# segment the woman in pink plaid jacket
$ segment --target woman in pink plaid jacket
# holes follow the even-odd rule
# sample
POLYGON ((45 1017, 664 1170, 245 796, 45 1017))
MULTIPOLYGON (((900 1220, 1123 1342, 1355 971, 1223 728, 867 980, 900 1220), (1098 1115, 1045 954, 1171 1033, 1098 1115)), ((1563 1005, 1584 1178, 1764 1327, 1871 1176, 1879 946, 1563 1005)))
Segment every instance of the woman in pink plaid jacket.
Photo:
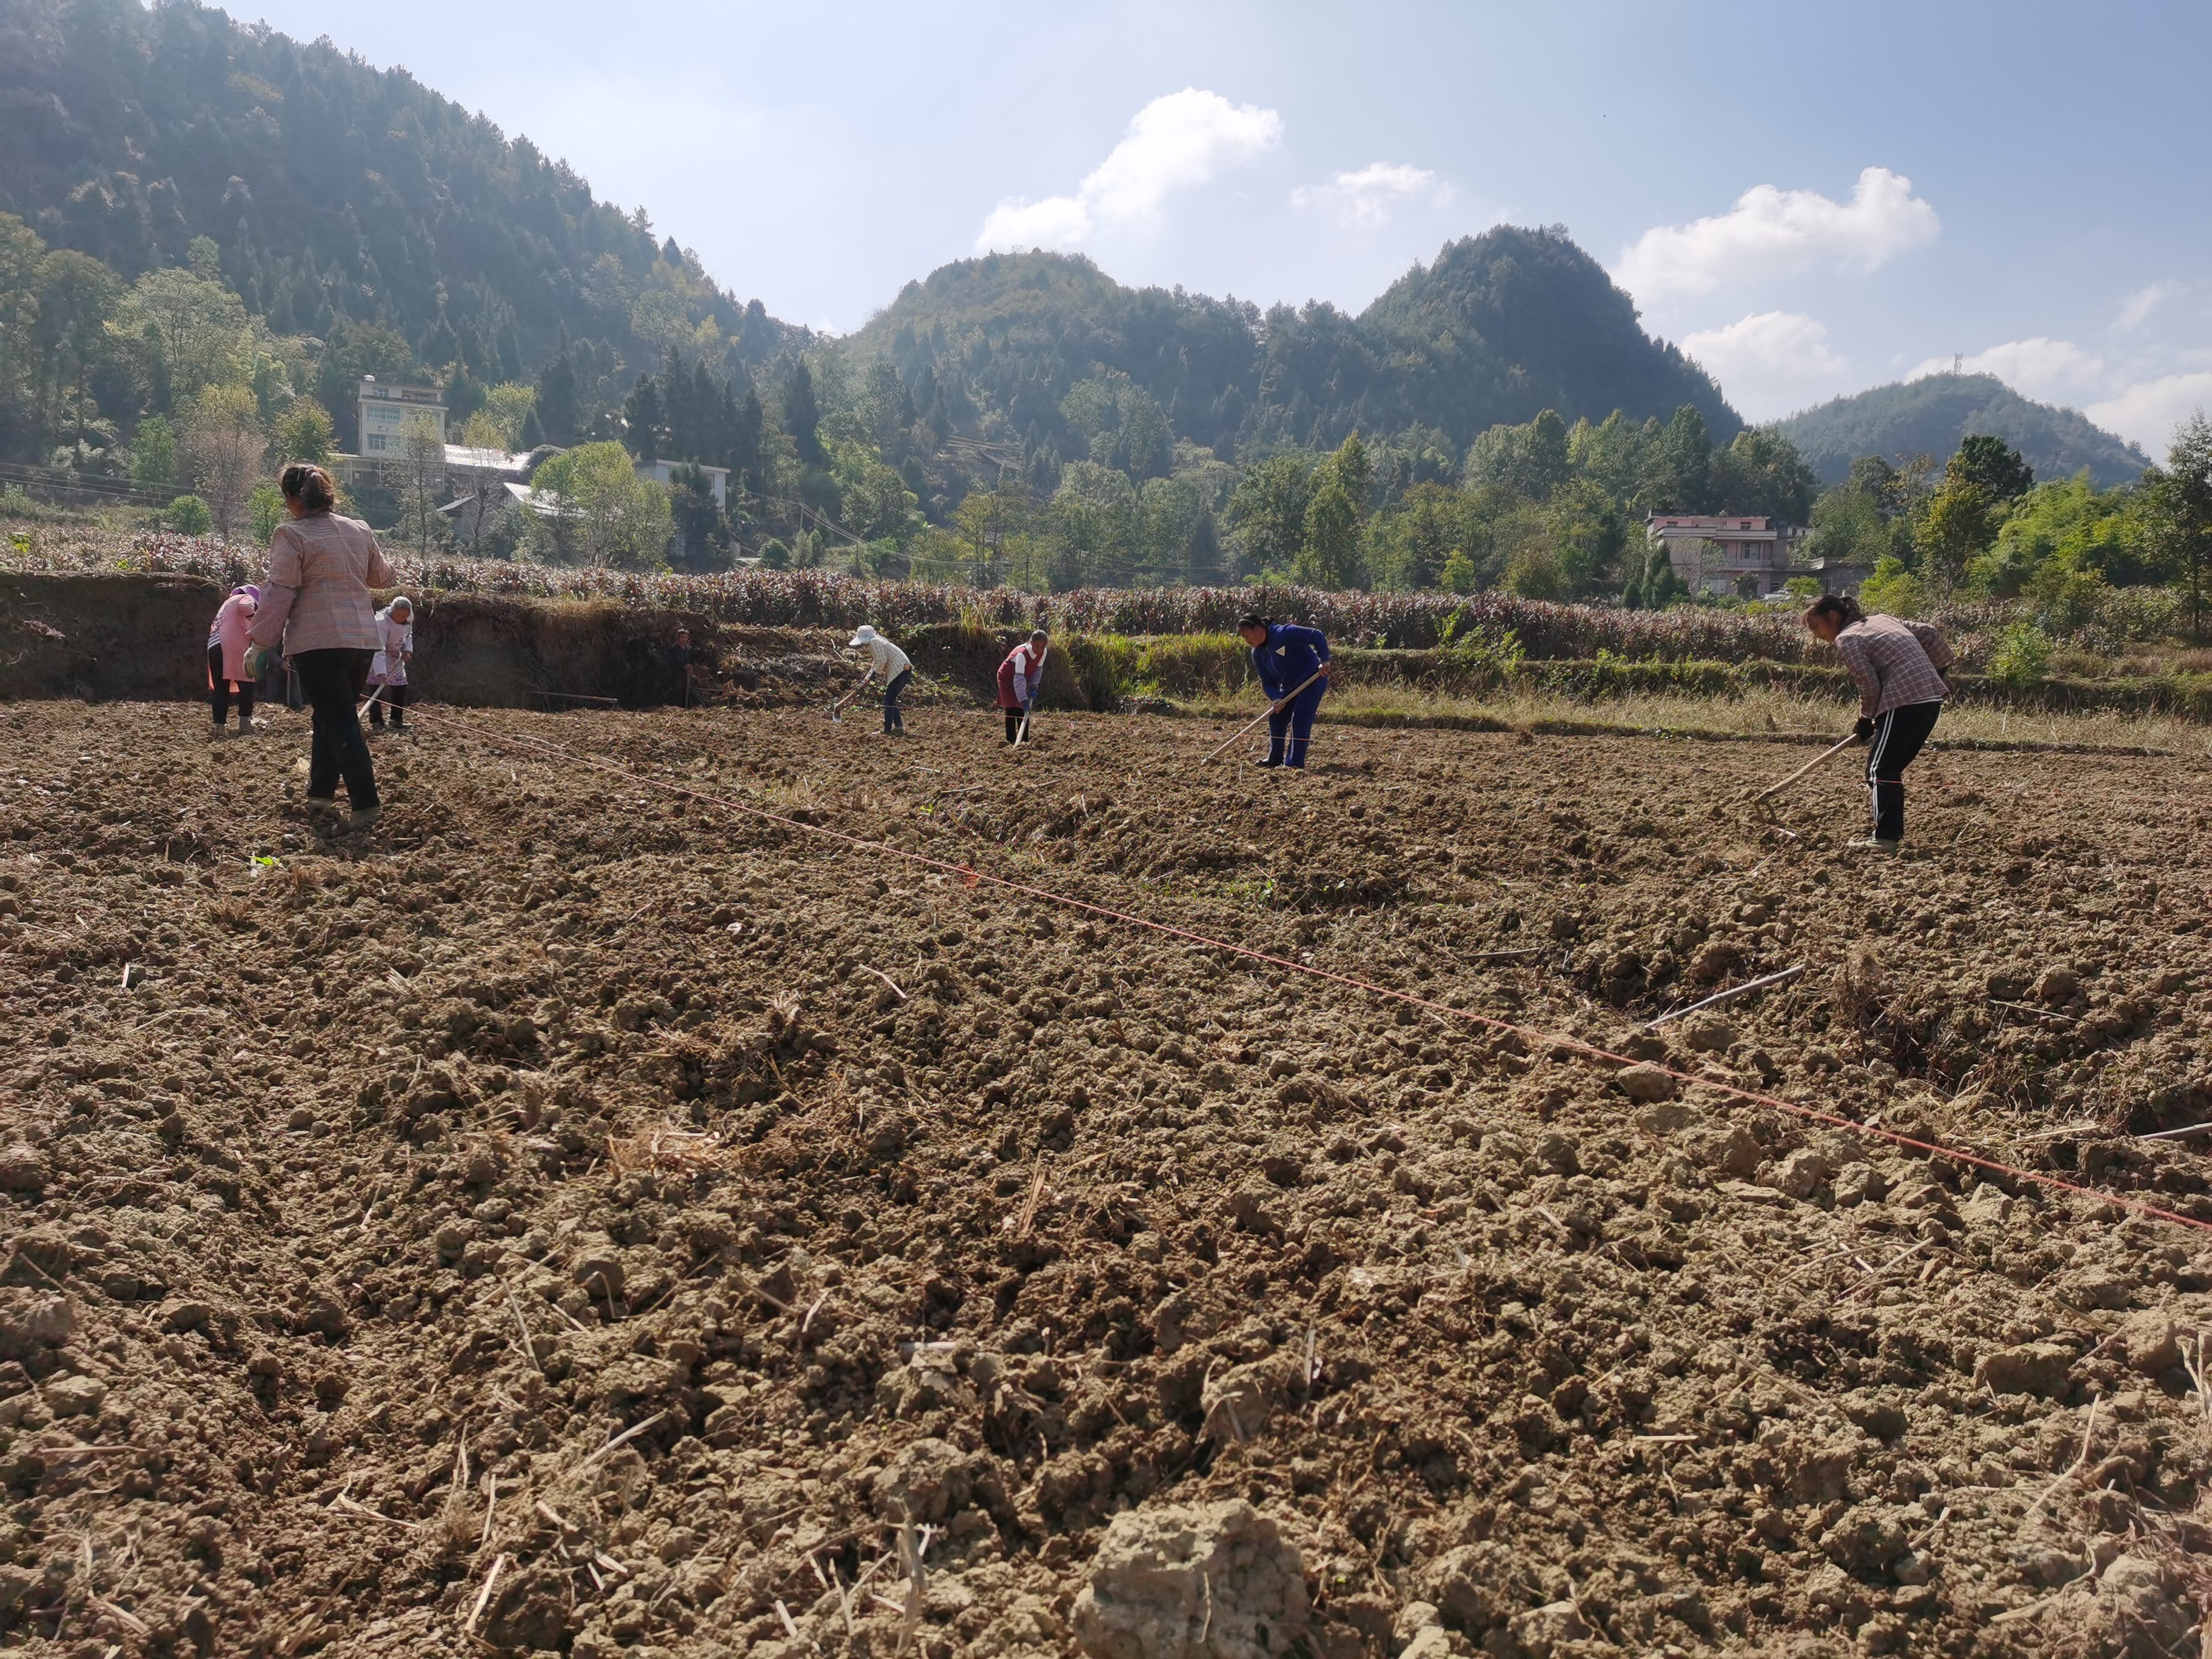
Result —
POLYGON ((1954 656, 1934 624, 1881 615, 1865 616, 1853 598, 1827 594, 1812 603, 1802 615, 1807 627, 1815 636, 1833 644, 1862 696, 1856 736, 1869 748, 1866 775, 1874 823, 1871 836, 1849 843, 1853 849, 1894 854, 1901 842, 1905 820, 1904 769, 1915 758, 1932 732, 1948 688, 1945 675, 1954 656))

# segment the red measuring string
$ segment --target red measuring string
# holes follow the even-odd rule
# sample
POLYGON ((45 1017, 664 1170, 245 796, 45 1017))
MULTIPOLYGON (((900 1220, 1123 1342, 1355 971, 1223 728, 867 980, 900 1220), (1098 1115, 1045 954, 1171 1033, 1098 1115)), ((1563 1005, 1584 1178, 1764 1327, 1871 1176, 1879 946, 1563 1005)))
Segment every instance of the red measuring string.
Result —
POLYGON ((1447 1005, 1407 992, 1057 892, 890 843, 801 821, 743 802, 644 775, 543 738, 490 732, 465 720, 410 710, 419 719, 457 727, 488 742, 546 751, 560 759, 669 794, 720 807, 738 815, 942 872, 971 888, 981 884, 1103 919, 1128 925, 1457 1020, 1533 1040, 1620 1066, 1647 1065, 1684 1084, 1702 1087, 1838 1129, 2107 1205, 2200 1233, 2212 1234, 2212 1224, 2132 1198, 1854 1120, 1842 1115, 1610 1051, 1579 1039, 1447 1005))

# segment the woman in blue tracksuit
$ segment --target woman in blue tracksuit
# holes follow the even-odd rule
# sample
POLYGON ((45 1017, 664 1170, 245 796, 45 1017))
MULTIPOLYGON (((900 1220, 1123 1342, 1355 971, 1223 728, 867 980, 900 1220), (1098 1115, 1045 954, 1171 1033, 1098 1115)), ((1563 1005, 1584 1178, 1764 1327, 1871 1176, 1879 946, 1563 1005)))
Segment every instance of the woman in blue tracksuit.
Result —
POLYGON ((1329 642, 1320 630, 1292 623, 1270 623, 1255 613, 1241 618, 1237 629, 1248 646, 1262 689, 1273 703, 1269 720, 1270 749, 1262 766, 1304 769, 1313 721, 1327 687, 1330 653, 1329 642))

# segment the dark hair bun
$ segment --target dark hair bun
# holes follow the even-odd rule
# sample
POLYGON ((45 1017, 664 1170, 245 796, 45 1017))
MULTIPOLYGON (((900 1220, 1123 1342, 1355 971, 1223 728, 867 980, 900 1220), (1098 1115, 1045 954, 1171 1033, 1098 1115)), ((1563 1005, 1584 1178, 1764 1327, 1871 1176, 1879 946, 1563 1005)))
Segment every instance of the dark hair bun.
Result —
POLYGON ((1864 619, 1864 613, 1856 599, 1844 594, 1824 594, 1812 602, 1803 613, 1808 619, 1817 615, 1833 618, 1839 625, 1849 626, 1864 619))
POLYGON ((335 506, 336 489, 329 472, 319 465, 295 462, 285 467, 279 478, 280 487, 284 496, 299 501, 307 512, 313 514, 328 513, 335 506))

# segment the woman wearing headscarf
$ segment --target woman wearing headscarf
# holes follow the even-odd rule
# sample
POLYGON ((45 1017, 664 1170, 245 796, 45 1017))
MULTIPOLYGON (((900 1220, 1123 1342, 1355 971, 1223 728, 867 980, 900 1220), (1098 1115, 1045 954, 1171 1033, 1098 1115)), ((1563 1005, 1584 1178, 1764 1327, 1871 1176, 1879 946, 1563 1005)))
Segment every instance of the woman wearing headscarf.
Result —
POLYGON ((207 648, 209 680, 214 731, 217 736, 226 732, 228 705, 234 693, 237 701, 240 735, 252 735, 255 678, 246 671, 246 661, 251 628, 259 599, 259 587, 248 584, 234 587, 218 609, 210 626, 207 648))
POLYGON ((371 588, 394 586, 398 575, 364 523, 334 514, 335 487, 324 468, 299 462, 285 467, 279 481, 289 517, 272 535, 270 565, 251 639, 258 652, 283 646, 313 714, 307 796, 309 808, 335 810, 335 787, 343 775, 352 808, 349 828, 363 829, 374 823, 380 811, 373 768, 356 708, 380 643, 371 588))
POLYGON ((401 593, 374 617, 380 643, 371 665, 368 684, 379 690, 368 705, 371 728, 380 730, 384 725, 384 709, 388 704, 392 712, 392 727, 395 732, 404 730, 404 708, 408 696, 408 665, 413 654, 413 611, 411 599, 401 593))

